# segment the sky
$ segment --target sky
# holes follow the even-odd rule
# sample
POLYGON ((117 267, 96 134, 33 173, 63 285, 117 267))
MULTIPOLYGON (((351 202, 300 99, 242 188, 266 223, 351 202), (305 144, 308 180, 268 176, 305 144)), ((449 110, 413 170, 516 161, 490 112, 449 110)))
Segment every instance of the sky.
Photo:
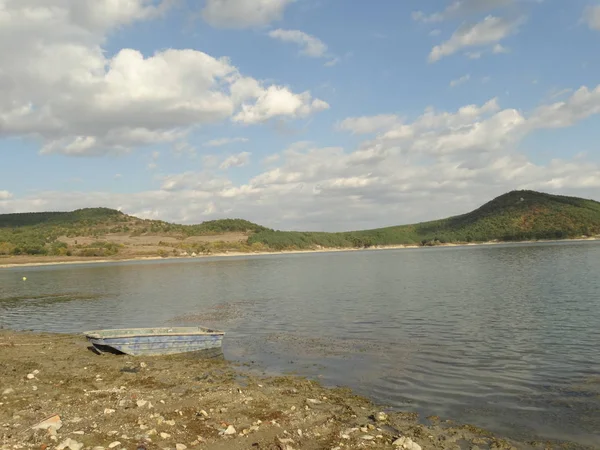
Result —
POLYGON ((244 218, 279 230, 349 230, 410 223, 465 213, 508 191, 521 188, 600 200, 600 0, 587 0, 200 0, 0 0, 0 213, 71 210, 86 207, 110 207, 140 217, 188 224, 228 217, 244 218))

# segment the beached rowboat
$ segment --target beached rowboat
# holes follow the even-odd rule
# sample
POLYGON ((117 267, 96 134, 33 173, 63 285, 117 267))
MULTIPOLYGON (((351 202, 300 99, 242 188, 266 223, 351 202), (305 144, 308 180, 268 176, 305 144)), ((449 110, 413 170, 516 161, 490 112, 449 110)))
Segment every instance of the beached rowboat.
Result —
POLYGON ((207 350, 221 347, 224 332, 201 327, 176 327, 172 328, 146 328, 112 329, 89 331, 83 333, 96 349, 103 351, 115 350, 119 352, 135 356, 144 355, 162 355, 207 350))

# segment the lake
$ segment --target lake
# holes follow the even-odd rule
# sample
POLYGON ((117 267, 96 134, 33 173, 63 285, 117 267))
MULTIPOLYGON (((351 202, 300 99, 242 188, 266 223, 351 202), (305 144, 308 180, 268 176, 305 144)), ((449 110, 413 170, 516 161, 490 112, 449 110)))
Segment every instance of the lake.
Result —
POLYGON ((518 439, 557 439, 600 448, 600 242, 548 243, 299 254, 14 268, 0 270, 0 327, 74 333, 97 328, 178 325, 206 325, 225 329, 224 350, 226 359, 249 363, 252 369, 269 373, 295 373, 317 379, 328 385, 346 385, 386 406, 475 425, 518 439))

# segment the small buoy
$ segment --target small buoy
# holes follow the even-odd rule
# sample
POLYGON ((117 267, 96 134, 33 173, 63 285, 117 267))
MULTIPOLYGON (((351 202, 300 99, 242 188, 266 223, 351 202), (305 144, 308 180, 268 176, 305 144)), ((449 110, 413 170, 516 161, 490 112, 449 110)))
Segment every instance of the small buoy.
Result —
POLYGON ((25 281, 27 280, 27 277, 23 277, 22 280, 25 281))

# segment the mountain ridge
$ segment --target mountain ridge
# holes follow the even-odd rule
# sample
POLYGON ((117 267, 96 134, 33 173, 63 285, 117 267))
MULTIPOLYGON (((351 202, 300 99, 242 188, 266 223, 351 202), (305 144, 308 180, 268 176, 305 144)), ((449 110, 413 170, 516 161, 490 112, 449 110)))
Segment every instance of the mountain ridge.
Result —
POLYGON ((231 250, 249 252, 292 250, 306 250, 322 248, 367 248, 376 246, 413 245, 429 246, 452 243, 464 243, 494 241, 515 241, 549 239, 566 239, 600 234, 600 202, 583 198, 550 194, 528 190, 514 190, 493 199, 470 212, 442 219, 412 224, 346 232, 303 232, 274 230, 243 219, 218 219, 191 225, 184 225, 149 219, 141 219, 110 208, 85 208, 67 212, 18 213, 0 215, 0 255, 112 256, 137 246, 138 253, 170 256, 213 253, 231 250))

